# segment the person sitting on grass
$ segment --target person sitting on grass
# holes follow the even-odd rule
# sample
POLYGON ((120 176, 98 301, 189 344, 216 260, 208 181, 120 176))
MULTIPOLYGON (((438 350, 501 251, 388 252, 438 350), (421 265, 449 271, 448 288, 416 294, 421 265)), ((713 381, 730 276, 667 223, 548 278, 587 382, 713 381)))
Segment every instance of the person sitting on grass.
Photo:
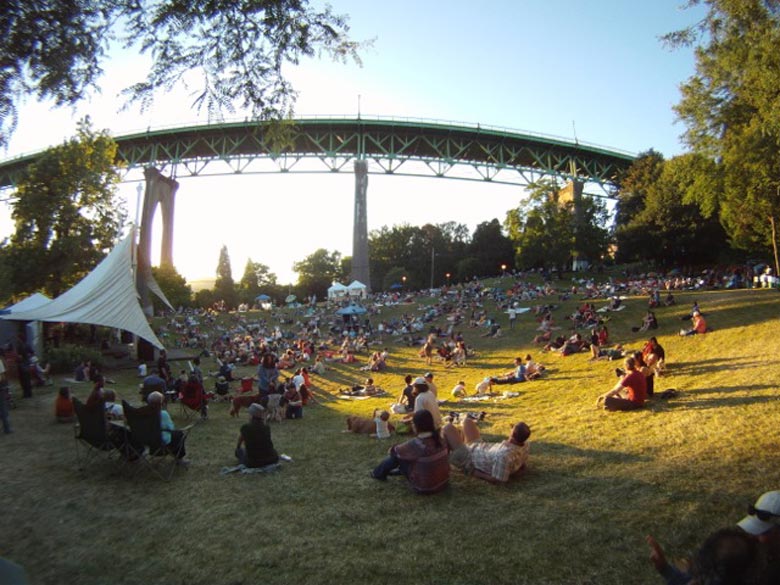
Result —
POLYGON ((692 312, 692 328, 687 330, 683 329, 680 330, 680 336, 689 336, 699 334, 703 334, 707 332, 707 325, 706 321, 702 315, 697 309, 692 312))
POLYGON ((662 373, 665 368, 665 350, 658 342, 656 337, 651 337, 645 344, 642 349, 642 354, 645 361, 649 367, 653 367, 657 377, 661 377, 662 373))
POLYGON ((235 455, 239 462, 249 468, 258 468, 277 463, 279 458, 272 441, 270 428, 265 423, 266 412, 264 407, 256 402, 248 407, 249 421, 241 427, 235 451, 235 455))
POLYGON ((524 382, 527 380, 526 374, 526 370, 521 358, 518 357, 514 359, 515 369, 500 376, 491 378, 491 383, 500 385, 503 384, 514 384, 524 382))
POLYGON ((285 418, 290 419, 299 419, 303 418, 303 399, 300 391, 292 383, 288 383, 285 387, 285 391, 282 400, 286 405, 285 418))
POLYGON ((589 361, 605 360, 606 359, 611 360, 625 358, 625 351, 622 344, 618 344, 611 348, 599 347, 592 344, 590 348, 591 354, 589 361))
POLYGON ((523 422, 515 424, 506 440, 496 443, 487 442, 482 440, 476 421, 470 417, 464 417, 460 430, 450 422, 441 431, 449 453, 450 464, 468 475, 496 484, 506 483, 510 477, 526 466, 530 449, 528 441, 531 431, 527 424, 523 422))
POLYGON ((755 539, 741 530, 732 527, 717 530, 707 538, 690 563, 688 571, 683 571, 669 564, 659 546, 651 536, 646 540, 651 548, 651 561, 668 585, 749 584, 766 584, 778 582, 769 578, 766 561, 761 552, 759 544, 755 539))
POLYGON ((404 379, 406 385, 396 401, 391 407, 392 411, 397 414, 406 414, 414 411, 414 404, 416 396, 412 382, 413 378, 411 375, 407 374, 404 379))
POLYGON ((428 410, 417 410, 412 419, 416 437, 401 444, 395 445, 389 449, 388 455, 369 475, 374 479, 385 481, 390 474, 404 475, 415 492, 419 494, 434 494, 442 491, 448 486, 450 469, 447 449, 436 429, 433 415, 428 410))
POLYGON ((530 354, 525 355, 525 364, 524 362, 526 378, 529 380, 534 380, 540 378, 542 374, 545 370, 545 366, 539 363, 535 362, 530 354))
POLYGON ((71 395, 70 387, 66 386, 62 386, 59 390, 55 403, 55 417, 57 422, 66 423, 72 423, 75 419, 75 413, 71 395))
POLYGON ((597 400, 596 407, 602 407, 607 410, 619 410, 624 411, 642 408, 646 399, 646 380, 644 374, 638 371, 636 361, 632 356, 625 359, 625 366, 626 372, 611 390, 599 396, 597 400))
MULTIPOLYGON (((422 377, 415 378, 413 385, 415 397, 414 409, 415 413, 422 410, 426 410, 431 413, 434 421, 434 428, 438 430, 441 428, 442 419, 436 395, 432 391, 426 379, 422 377)), ((408 415, 404 418, 404 422, 409 422, 413 419, 413 415, 408 415)))
POLYGON ((467 394, 465 387, 465 382, 461 380, 455 385, 451 391, 452 398, 459 399, 465 397, 467 394))
POLYGON ((180 430, 176 430, 170 415, 163 407, 164 395, 157 391, 153 391, 147 397, 147 402, 149 406, 159 411, 162 443, 166 446, 167 450, 175 456, 177 464, 182 465, 189 465, 190 461, 186 459, 185 440, 184 433, 180 430))
MULTIPOLYGON (((761 555, 766 561, 764 581, 748 581, 752 583, 780 583, 780 491, 770 491, 761 495, 754 505, 748 506, 748 515, 738 522, 737 526, 742 532, 732 528, 728 529, 729 535, 740 534, 754 540, 759 546, 761 555)), ((651 551, 650 560, 668 585, 688 584, 694 576, 692 572, 696 567, 691 565, 685 570, 669 563, 661 546, 653 537, 648 535, 646 539, 651 551)))

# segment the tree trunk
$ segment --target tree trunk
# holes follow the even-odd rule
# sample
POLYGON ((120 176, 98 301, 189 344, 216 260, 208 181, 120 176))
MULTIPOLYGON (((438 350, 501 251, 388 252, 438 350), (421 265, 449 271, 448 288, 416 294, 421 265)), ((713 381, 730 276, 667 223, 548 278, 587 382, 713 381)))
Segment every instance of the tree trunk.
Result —
POLYGON ((780 262, 778 258, 778 252, 776 228, 776 221, 774 215, 770 215, 770 220, 772 235, 772 240, 774 256, 775 268, 775 277, 780 279, 780 262))

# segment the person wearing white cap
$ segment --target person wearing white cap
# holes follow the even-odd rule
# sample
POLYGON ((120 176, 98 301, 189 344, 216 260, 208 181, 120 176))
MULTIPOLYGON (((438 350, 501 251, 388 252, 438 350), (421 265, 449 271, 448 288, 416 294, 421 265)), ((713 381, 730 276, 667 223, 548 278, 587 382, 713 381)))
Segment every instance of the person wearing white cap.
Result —
POLYGON ((707 325, 706 321, 702 315, 697 309, 692 312, 692 328, 688 330, 681 329, 680 336, 688 336, 698 334, 702 334, 706 333, 707 329, 707 325))
POLYGON ((278 462, 279 458, 272 441, 270 428, 265 423, 266 409, 260 404, 254 403, 249 406, 248 410, 250 421, 241 427, 235 451, 235 455, 239 462, 247 467, 254 468, 267 466, 278 462))
POLYGON ((763 494, 759 497, 755 504, 748 507, 748 515, 743 518, 737 525, 747 533, 757 537, 762 543, 774 538, 780 541, 780 491, 771 491, 763 494))
MULTIPOLYGON (((763 577, 762 583, 780 583, 780 490, 763 493, 754 504, 748 506, 748 515, 737 523, 739 530, 735 528, 720 530, 709 537, 709 542, 719 535, 734 538, 734 534, 729 535, 729 531, 742 534, 763 549, 762 557, 765 562, 761 570, 763 577)), ((683 571, 667 561, 664 551, 656 540, 651 536, 645 537, 651 550, 650 560, 668 585, 674 585, 691 582, 694 576, 692 573, 683 571)), ((734 546, 718 545, 724 550, 731 548, 733 554, 734 546)), ((708 548, 706 541, 702 551, 708 548)))
MULTIPOLYGON (((442 425, 442 418, 440 412, 437 398, 430 390, 429 385, 424 378, 419 377, 414 380, 413 385, 417 395, 415 399, 414 412, 422 410, 428 410, 433 417, 435 429, 440 429, 442 425)), ((408 415, 405 420, 411 420, 412 416, 408 415)))

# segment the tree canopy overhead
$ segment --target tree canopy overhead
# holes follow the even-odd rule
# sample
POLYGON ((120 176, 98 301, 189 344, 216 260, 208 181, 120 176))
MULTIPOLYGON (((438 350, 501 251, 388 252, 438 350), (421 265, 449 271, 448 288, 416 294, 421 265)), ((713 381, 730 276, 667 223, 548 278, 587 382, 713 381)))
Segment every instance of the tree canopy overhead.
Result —
POLYGON ((687 200, 697 202, 705 214, 718 214, 733 244, 746 249, 774 247, 776 270, 778 269, 776 225, 780 210, 780 58, 780 2, 772 0, 690 0, 690 5, 705 4, 708 10, 704 18, 694 26, 666 35, 665 40, 673 46, 688 46, 696 43, 696 73, 682 85, 682 99, 675 109, 687 128, 683 138, 694 152, 713 161, 717 166, 711 182, 694 180, 686 193, 687 200))
POLYGON ((119 181, 119 172, 115 166, 117 144, 104 132, 93 132, 88 119, 79 123, 78 136, 60 145, 47 149, 26 171, 19 183, 12 204, 15 230, 1 256, 13 290, 8 291, 14 295, 41 290, 55 296, 73 285, 90 271, 114 245, 125 220, 125 211, 116 196, 116 186, 119 181))
POLYGON ((82 0, 74 3, 57 0, 6 0, 0 15, 0 145, 5 145, 16 127, 18 102, 26 95, 53 100, 56 105, 74 105, 95 89, 113 41, 151 56, 152 64, 146 79, 132 84, 123 91, 129 103, 139 103, 142 110, 151 106, 156 92, 184 84, 191 92, 195 109, 205 108, 211 117, 245 108, 256 119, 279 119, 290 116, 296 95, 283 72, 284 66, 298 64, 302 58, 325 54, 336 60, 359 62, 360 43, 350 40, 347 16, 334 14, 328 5, 319 11, 310 7, 308 0, 209 0, 202 2, 183 2, 176 0, 82 0))

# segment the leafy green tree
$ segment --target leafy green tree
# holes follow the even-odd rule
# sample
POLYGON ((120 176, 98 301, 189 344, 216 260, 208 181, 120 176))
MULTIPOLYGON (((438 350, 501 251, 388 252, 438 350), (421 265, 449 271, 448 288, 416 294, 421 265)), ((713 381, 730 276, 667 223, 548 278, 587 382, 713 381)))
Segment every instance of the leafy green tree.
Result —
POLYGON ((716 171, 706 179, 695 181, 686 193, 687 201, 698 203, 705 215, 718 214, 733 245, 745 249, 774 249, 776 271, 780 271, 777 246, 777 222, 780 212, 780 94, 780 6, 776 1, 758 0, 706 0, 707 14, 697 25, 666 35, 665 40, 674 46, 689 46, 696 43, 696 73, 681 86, 682 99, 674 108, 687 129, 683 137, 693 152, 715 163, 716 171))
POLYGON ((234 309, 238 304, 238 296, 233 278, 229 255, 227 246, 223 245, 220 252, 216 273, 217 277, 214 288, 214 295, 217 300, 222 300, 228 309, 234 309))
POLYGON ((384 277, 382 290, 388 291, 392 290, 393 285, 404 285, 403 277, 407 274, 407 270, 403 267, 396 266, 387 271, 384 277))
POLYGON ((468 249, 468 254, 478 260, 481 265, 480 275, 494 275, 502 272, 501 266, 505 264, 510 270, 515 264, 514 246, 511 239, 504 235, 502 226, 498 219, 494 219, 477 224, 468 249))
POLYGON ((547 267, 555 267, 563 270, 569 264, 574 246, 574 223, 572 202, 561 204, 558 197, 559 191, 558 185, 553 181, 545 180, 531 187, 527 204, 508 211, 505 226, 516 247, 516 264, 523 269, 547 267))
POLYGON ((298 287, 307 295, 315 294, 319 298, 326 298, 327 290, 331 285, 333 281, 342 278, 341 269, 341 255, 338 251, 330 252, 321 248, 301 261, 294 263, 293 270, 298 273, 298 287))
POLYGON ((115 244, 126 216, 122 206, 116 197, 117 185, 120 179, 115 160, 117 145, 107 133, 94 131, 88 118, 79 123, 77 136, 47 150, 27 168, 13 195, 11 214, 16 226, 4 254, 5 268, 12 283, 14 294, 29 293, 40 290, 54 297, 66 290, 87 274, 115 244))
POLYGON ((215 296, 214 291, 207 289, 201 289, 195 293, 194 302, 196 306, 202 309, 207 309, 213 306, 214 302, 217 300, 215 296))
POLYGON ((272 273, 267 265, 258 262, 254 262, 249 258, 245 267, 244 273, 238 287, 239 301, 251 304, 260 293, 267 289, 275 287, 277 280, 276 274, 272 273))
POLYGON ((664 158, 661 153, 651 150, 640 154, 620 179, 620 185, 615 213, 615 228, 614 235, 617 248, 616 259, 619 263, 631 262, 645 260, 646 251, 653 247, 654 231, 646 229, 636 218, 645 209, 648 193, 657 183, 663 170, 664 158))
POLYGON ((22 96, 33 95, 40 99, 52 99, 56 105, 74 105, 95 91, 112 42, 151 55, 151 67, 147 79, 124 90, 128 103, 139 102, 143 110, 151 105, 156 92, 187 84, 192 89, 193 107, 207 109, 210 115, 233 112, 236 106, 250 110, 254 117, 282 119, 290 115, 296 94, 283 73, 287 65, 297 65, 301 59, 325 53, 337 61, 358 60, 360 44, 350 40, 347 16, 333 14, 328 4, 321 9, 310 8, 308 0, 222 0, 218 2, 183 2, 175 0, 91 0, 82 2, 6 0, 0 15, 0 128, 0 144, 6 144, 16 125, 17 105, 22 96))
MULTIPOLYGON (((173 266, 164 264, 159 267, 152 267, 152 274, 158 284, 168 300, 174 308, 191 306, 193 294, 192 289, 184 277, 179 274, 173 266)), ((162 302, 153 296, 156 309, 162 307, 162 302)))

